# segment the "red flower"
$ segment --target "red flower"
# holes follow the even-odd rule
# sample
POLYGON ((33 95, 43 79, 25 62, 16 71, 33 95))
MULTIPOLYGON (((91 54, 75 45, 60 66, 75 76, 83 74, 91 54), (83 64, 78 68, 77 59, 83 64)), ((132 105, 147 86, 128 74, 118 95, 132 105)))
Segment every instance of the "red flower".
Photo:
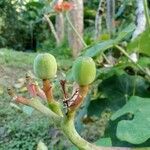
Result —
POLYGON ((74 4, 70 2, 63 2, 61 3, 62 4, 58 3, 54 6, 54 10, 57 12, 69 11, 73 9, 74 8, 74 4))
POLYGON ((63 4, 63 8, 65 11, 69 11, 73 9, 74 8, 74 4, 72 3, 66 2, 61 3, 63 4))
POLYGON ((58 3, 54 5, 54 10, 57 12, 62 12, 63 11, 62 8, 62 4, 58 4, 58 3))

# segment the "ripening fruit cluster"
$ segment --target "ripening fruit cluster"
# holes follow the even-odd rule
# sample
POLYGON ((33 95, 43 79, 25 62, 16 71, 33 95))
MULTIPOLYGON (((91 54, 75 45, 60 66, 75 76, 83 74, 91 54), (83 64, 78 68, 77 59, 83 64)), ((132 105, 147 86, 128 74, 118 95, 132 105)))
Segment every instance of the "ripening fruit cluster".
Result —
MULTIPOLYGON (((88 57, 79 57, 74 63, 73 65, 72 72, 75 83, 76 82, 81 86, 89 85, 90 84, 94 81, 96 74, 96 68, 95 63, 92 58, 88 57)), ((44 80, 49 79, 53 79, 55 76, 57 72, 57 64, 56 60, 54 56, 48 53, 43 53, 45 54, 38 54, 34 61, 34 72, 37 77, 44 80)))

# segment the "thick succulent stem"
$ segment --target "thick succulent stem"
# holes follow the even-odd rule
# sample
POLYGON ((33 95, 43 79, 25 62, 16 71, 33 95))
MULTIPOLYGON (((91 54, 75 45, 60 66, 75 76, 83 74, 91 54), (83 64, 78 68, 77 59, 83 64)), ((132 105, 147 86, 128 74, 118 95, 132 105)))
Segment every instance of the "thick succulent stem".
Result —
POLYGON ((75 145, 81 150, 94 150, 92 149, 97 150, 95 149, 96 147, 97 146, 93 145, 82 138, 77 132, 74 126, 74 118, 75 112, 72 113, 69 113, 64 119, 62 122, 62 126, 61 127, 64 133, 71 142, 75 145))

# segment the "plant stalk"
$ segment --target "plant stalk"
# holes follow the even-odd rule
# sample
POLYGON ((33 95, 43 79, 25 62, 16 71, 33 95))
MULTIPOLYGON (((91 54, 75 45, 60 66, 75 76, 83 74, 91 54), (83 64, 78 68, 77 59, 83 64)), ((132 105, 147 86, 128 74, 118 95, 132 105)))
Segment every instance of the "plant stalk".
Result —
POLYGON ((67 12, 64 14, 66 14, 66 18, 70 26, 76 34, 86 49, 87 45, 83 39, 74 26, 71 21, 69 17, 67 12))
POLYGON ((101 150, 101 149, 85 140, 78 134, 74 126, 74 120, 75 112, 71 113, 69 113, 68 116, 65 117, 62 123, 62 126, 61 127, 64 133, 71 142, 75 145, 81 150, 101 150))
POLYGON ((143 0, 144 7, 144 11, 147 23, 147 24, 150 29, 150 20, 149 11, 148 4, 147 0, 143 0))
POLYGON ((53 97, 52 85, 51 84, 49 80, 43 80, 43 91, 44 91, 47 98, 48 105, 51 110, 57 114, 61 116, 63 116, 63 115, 60 104, 58 103, 60 102, 55 101, 53 97))
POLYGON ((73 103, 69 108, 69 112, 67 113, 71 113, 74 112, 80 107, 84 100, 88 92, 89 88, 89 86, 87 85, 85 86, 79 86, 79 92, 77 97, 74 101, 73 103))
POLYGON ((59 43, 60 45, 60 41, 58 36, 53 25, 53 24, 50 19, 48 15, 45 14, 44 17, 48 24, 50 29, 54 36, 58 47, 59 43))
POLYGON ((59 124, 62 117, 61 116, 56 114, 56 113, 52 111, 47 107, 40 102, 39 100, 34 98, 35 99, 30 100, 28 104, 26 105, 30 106, 34 108, 49 118, 51 119, 49 120, 52 120, 56 125, 59 124))
POLYGON ((121 47, 119 45, 115 45, 116 48, 120 51, 133 63, 145 74, 150 78, 150 76, 139 64, 132 60, 128 53, 121 47))

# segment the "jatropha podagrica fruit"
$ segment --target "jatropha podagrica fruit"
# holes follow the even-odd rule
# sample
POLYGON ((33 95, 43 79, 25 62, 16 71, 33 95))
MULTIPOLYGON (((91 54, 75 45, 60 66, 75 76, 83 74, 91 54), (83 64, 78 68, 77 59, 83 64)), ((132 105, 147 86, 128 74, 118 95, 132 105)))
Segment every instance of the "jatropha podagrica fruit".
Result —
POLYGON ((57 64, 56 60, 54 56, 48 53, 43 53, 45 54, 38 54, 35 59, 34 62, 34 72, 37 77, 44 80, 45 79, 53 79, 55 77, 57 70, 57 64))
POLYGON ((73 69, 73 76, 75 81, 81 86, 89 85, 90 84, 94 81, 96 74, 96 68, 95 63, 91 57, 80 57, 74 62, 73 69))

